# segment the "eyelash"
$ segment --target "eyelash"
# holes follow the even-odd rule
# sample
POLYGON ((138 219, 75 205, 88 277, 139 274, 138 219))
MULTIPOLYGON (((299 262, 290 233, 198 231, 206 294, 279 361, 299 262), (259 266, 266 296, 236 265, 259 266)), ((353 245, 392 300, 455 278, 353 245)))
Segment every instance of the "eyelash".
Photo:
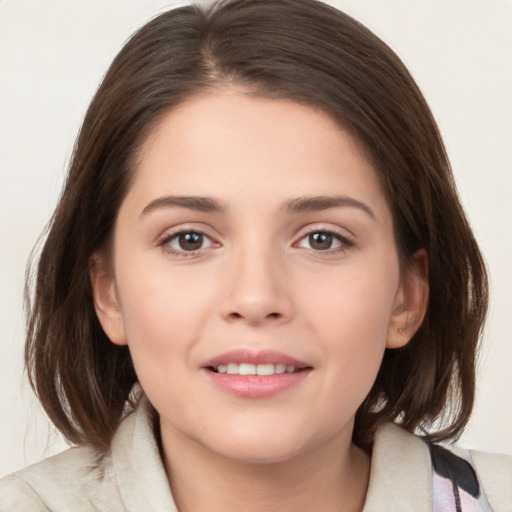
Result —
POLYGON ((196 255, 205 250, 205 248, 200 248, 196 250, 192 250, 188 251, 184 249, 180 250, 173 248, 170 244, 173 240, 178 239, 181 235, 193 234, 201 236, 204 239, 210 240, 212 246, 218 243, 214 239, 203 231, 198 229, 182 229, 182 230, 169 234, 164 235, 159 241, 158 244, 167 254, 184 257, 191 257, 196 255))
POLYGON ((353 247, 354 243, 349 237, 333 229, 324 229, 316 227, 318 228, 311 229, 301 234, 300 238, 292 245, 295 247, 300 247, 299 243, 312 235, 319 234, 331 236, 335 240, 339 242, 339 246, 333 248, 323 249, 318 249, 303 247, 306 249, 315 253, 315 255, 324 256, 332 255, 337 253, 344 252, 350 248, 353 247))
MULTIPOLYGON (((183 257, 192 257, 197 255, 202 251, 212 246, 219 245, 214 239, 203 231, 198 229, 182 229, 182 230, 169 234, 164 235, 157 244, 168 254, 183 257), (182 249, 175 249, 169 244, 180 236, 188 234, 193 234, 198 235, 210 241, 210 246, 206 248, 201 248, 189 251, 182 249)), ((300 242, 312 235, 319 234, 330 236, 340 244, 337 247, 324 249, 315 249, 311 247, 302 247, 320 256, 327 256, 346 251, 354 245, 353 241, 345 235, 335 230, 318 228, 311 229, 301 234, 300 238, 291 246, 300 248, 300 242)))

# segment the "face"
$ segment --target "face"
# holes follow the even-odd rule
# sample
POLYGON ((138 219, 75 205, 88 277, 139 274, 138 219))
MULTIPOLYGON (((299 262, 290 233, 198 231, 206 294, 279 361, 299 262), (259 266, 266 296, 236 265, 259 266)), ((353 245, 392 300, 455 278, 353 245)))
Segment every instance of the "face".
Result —
POLYGON ((406 344, 408 336, 400 334, 409 318, 409 286, 401 275, 393 233, 392 216, 374 171, 355 140, 324 113, 289 101, 254 98, 232 89, 194 97, 170 112, 154 130, 144 146, 134 180, 118 214, 115 230, 112 272, 99 273, 93 277, 97 313, 113 343, 128 344, 141 386, 160 415, 163 444, 185 442, 228 458, 255 462, 284 460, 329 443, 350 441, 355 413, 374 382, 385 348, 406 344))

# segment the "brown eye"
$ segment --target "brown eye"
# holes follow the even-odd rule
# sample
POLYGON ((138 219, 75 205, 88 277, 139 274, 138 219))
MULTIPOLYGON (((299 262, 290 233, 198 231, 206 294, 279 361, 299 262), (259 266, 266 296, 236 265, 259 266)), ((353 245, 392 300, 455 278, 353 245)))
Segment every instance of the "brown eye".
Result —
POLYGON ((182 231, 169 236, 164 239, 160 244, 169 252, 179 254, 191 253, 212 247, 214 243, 212 239, 203 233, 192 231, 182 231))
POLYGON ((326 251, 336 249, 342 249, 346 247, 350 247, 352 244, 348 239, 336 233, 327 231, 314 231, 302 237, 295 246, 317 251, 326 251))
POLYGON ((201 248, 203 244, 203 235, 199 233, 191 232, 183 233, 178 235, 178 244, 180 249, 186 251, 192 251, 197 250, 201 248))
POLYGON ((311 248, 317 250, 326 250, 331 248, 333 240, 332 234, 323 232, 313 233, 308 236, 308 241, 311 248))

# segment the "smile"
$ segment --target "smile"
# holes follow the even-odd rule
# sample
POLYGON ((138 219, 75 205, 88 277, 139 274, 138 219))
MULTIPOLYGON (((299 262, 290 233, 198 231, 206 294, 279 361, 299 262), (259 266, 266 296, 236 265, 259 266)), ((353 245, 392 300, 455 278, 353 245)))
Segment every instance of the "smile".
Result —
POLYGON ((229 394, 246 399, 258 399, 267 398, 299 385, 311 374, 313 366, 281 352, 273 350, 253 351, 242 348, 227 352, 205 362, 201 368, 203 373, 214 387, 229 394))
POLYGON ((237 375, 247 375, 270 376, 277 374, 292 373, 299 371, 294 365, 276 364, 269 363, 267 364, 233 363, 223 364, 216 366, 208 367, 212 371, 220 374, 237 375))

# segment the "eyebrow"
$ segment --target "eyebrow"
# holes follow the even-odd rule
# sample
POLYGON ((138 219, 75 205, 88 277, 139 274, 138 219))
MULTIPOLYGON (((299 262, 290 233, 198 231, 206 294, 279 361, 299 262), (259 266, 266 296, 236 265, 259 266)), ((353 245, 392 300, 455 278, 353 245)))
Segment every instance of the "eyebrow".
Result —
POLYGON ((163 196, 152 201, 142 210, 141 217, 146 215, 153 211, 163 208, 180 207, 202 212, 224 212, 227 210, 227 206, 216 199, 200 196, 163 196))
POLYGON ((376 220, 375 214, 369 206, 359 200, 346 196, 305 196, 292 199, 288 201, 284 204, 284 210, 287 212, 309 212, 325 210, 338 207, 347 207, 356 208, 364 212, 374 220, 376 220))
MULTIPOLYGON (((356 199, 346 196, 305 196, 287 200, 281 209, 287 213, 320 211, 340 207, 350 207, 359 209, 376 221, 376 217, 372 209, 364 203, 356 199)), ((153 200, 142 210, 141 217, 145 216, 153 211, 163 208, 179 207, 202 212, 211 213, 222 213, 227 211, 227 205, 214 198, 202 196, 164 196, 153 200)))

